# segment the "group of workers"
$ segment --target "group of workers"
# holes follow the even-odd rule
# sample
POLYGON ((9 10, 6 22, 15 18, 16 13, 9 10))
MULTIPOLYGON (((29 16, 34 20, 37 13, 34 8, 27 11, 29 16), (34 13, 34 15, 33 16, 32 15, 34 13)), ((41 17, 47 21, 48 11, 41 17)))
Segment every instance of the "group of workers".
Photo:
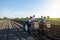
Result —
MULTIPOLYGON (((31 16, 30 17, 28 20, 28 16, 24 21, 24 22, 25 28, 24 26, 25 31, 28 31, 28 27, 31 25, 28 23, 31 23, 35 21, 35 15, 31 16)), ((42 15, 38 22, 39 22, 41 25, 44 20, 44 17, 42 15)))

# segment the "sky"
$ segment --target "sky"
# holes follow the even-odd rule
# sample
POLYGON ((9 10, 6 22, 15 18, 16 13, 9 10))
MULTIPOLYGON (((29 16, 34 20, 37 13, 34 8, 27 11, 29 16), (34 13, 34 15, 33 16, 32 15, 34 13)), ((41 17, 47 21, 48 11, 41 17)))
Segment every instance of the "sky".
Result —
POLYGON ((38 17, 45 16, 49 16, 53 18, 60 18, 60 0, 0 0, 0 17, 4 17, 4 16, 9 18, 13 18, 20 17, 18 18, 24 17, 28 17, 34 15, 38 18, 38 17))

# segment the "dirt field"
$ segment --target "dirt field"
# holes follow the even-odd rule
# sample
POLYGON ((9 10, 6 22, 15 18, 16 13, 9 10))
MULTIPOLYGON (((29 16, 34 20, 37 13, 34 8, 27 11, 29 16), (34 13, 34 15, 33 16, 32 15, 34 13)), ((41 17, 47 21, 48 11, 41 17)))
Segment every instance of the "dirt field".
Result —
MULTIPOLYGON (((42 40, 60 40, 60 25, 56 24, 58 25, 50 25, 52 26, 50 30, 51 30, 49 36, 48 34, 46 35, 42 35, 41 37, 39 36, 40 39, 42 36, 42 40)), ((15 20, 13 21, 15 21, 19 23, 25 24, 23 22, 18 20, 19 21, 15 20)))
MULTIPOLYGON (((40 39, 36 39, 38 38, 38 36, 36 37, 26 32, 22 29, 23 27, 23 22, 19 21, 6 20, 0 20, 0 40, 56 40, 60 40, 60 25, 52 25, 52 27, 49 35, 47 34, 48 35, 43 35, 39 36, 39 38, 40 39), (19 23, 18 24, 18 22, 19 22, 19 23)), ((38 33, 38 35, 39 35, 39 34, 38 33)))
POLYGON ((29 39, 36 40, 28 33, 27 33, 22 29, 20 28, 23 27, 20 23, 20 26, 19 23, 9 20, 0 20, 0 40, 26 40, 24 39, 29 40, 29 39))

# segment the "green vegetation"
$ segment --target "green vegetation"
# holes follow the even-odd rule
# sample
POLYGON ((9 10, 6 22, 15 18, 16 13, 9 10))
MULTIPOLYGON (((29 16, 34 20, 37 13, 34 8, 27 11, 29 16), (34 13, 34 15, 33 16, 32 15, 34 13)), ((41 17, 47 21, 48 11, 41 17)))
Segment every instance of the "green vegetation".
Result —
MULTIPOLYGON (((47 17, 49 18, 44 17, 47 19, 44 19, 50 21, 52 25, 60 25, 60 18, 53 18, 47 17)), ((15 20, 19 20, 23 21, 25 18, 15 18, 15 20)), ((35 20, 39 20, 41 18, 35 18, 35 20)))
MULTIPOLYGON (((50 16, 45 17, 44 15, 45 20, 47 20, 51 22, 51 24, 58 25, 60 25, 60 18, 50 18, 50 16)), ((22 21, 26 19, 24 18, 13 18, 10 20, 18 20, 22 21)), ((0 18, 0 20, 6 20, 11 18, 4 17, 2 18, 0 18)), ((35 20, 39 20, 41 18, 35 18, 35 20)))
POLYGON ((3 18, 0 18, 0 20, 5 20, 10 19, 4 16, 3 18))

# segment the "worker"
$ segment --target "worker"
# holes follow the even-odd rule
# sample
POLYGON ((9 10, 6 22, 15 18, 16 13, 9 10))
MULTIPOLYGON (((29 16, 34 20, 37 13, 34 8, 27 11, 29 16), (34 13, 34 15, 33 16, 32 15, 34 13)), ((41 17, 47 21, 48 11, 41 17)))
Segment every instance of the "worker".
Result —
POLYGON ((32 16, 32 21, 36 20, 35 19, 35 17, 34 19, 35 15, 32 16))
POLYGON ((45 17, 41 16, 40 23, 42 24, 44 20, 44 18, 45 17))
POLYGON ((43 25, 44 17, 42 15, 41 18, 39 20, 39 25, 41 30, 40 30, 42 33, 43 25))
POLYGON ((24 23, 25 29, 24 27, 25 31, 28 31, 28 17, 26 17, 25 21, 24 19, 24 23))

